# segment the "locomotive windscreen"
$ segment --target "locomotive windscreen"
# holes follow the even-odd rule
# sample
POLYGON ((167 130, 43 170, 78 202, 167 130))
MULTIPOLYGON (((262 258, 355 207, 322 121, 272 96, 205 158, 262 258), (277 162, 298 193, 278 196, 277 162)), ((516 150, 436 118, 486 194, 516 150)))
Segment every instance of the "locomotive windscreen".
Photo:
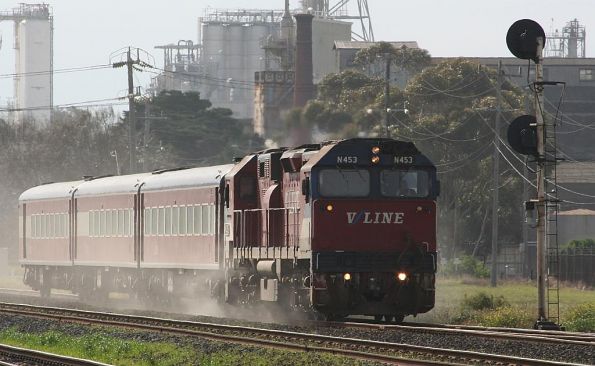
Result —
POLYGON ((358 169, 353 169, 349 170, 343 169, 324 169, 320 171, 319 178, 319 186, 320 194, 325 197, 365 197, 369 195, 370 191, 370 174, 368 170, 358 169))
POLYGON ((427 171, 414 169, 402 170, 394 170, 386 169, 380 172, 380 190, 382 195, 386 197, 427 197, 429 193, 429 176, 427 171))

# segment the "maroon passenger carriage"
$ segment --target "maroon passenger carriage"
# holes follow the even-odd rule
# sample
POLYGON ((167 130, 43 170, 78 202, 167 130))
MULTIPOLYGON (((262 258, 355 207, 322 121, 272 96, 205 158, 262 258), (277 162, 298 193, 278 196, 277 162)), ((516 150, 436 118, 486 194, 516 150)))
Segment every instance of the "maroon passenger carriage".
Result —
POLYGON ((316 311, 331 318, 357 314, 401 320, 403 316, 429 311, 433 306, 436 263, 436 200, 439 190, 435 166, 410 143, 387 139, 349 139, 287 149, 272 149, 248 155, 235 164, 201 168, 156 171, 152 173, 100 178, 83 181, 42 185, 24 192, 20 198, 20 260, 25 269, 25 283, 47 295, 52 288, 70 289, 84 297, 103 296, 112 291, 127 292, 155 302, 166 302, 181 296, 195 296, 204 293, 231 304, 250 304, 258 302, 274 302, 289 308, 316 311))

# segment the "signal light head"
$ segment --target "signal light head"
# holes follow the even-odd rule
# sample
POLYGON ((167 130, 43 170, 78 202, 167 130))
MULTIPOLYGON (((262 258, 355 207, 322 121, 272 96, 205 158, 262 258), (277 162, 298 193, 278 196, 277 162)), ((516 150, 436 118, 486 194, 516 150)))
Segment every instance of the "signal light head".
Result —
POLYGON ((397 275, 398 280, 401 281, 401 282, 406 280, 407 278, 407 274, 404 272, 399 272, 397 275))

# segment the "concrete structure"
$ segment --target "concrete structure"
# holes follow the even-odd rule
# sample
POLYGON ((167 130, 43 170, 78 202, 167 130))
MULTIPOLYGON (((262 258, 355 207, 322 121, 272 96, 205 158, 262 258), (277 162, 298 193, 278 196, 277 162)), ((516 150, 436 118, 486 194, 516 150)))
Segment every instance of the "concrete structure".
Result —
POLYGON ((16 122, 32 119, 39 123, 49 123, 53 104, 53 18, 48 4, 20 4, 20 7, 7 12, 0 12, 0 20, 11 20, 15 22, 14 34, 15 40, 15 71, 16 75, 14 80, 16 104, 15 109, 16 113, 15 117, 16 122))
POLYGON ((580 240, 590 238, 595 240, 595 211, 587 209, 576 209, 558 213, 558 241, 561 246, 573 240, 580 240))
POLYGON ((281 112, 291 108, 293 100, 294 71, 261 71, 255 73, 255 84, 254 113, 253 128, 255 133, 265 138, 279 140, 286 132, 281 117, 281 112))
MULTIPOLYGON (((154 93, 169 89, 200 92, 202 98, 209 99, 215 107, 231 108, 235 117, 244 119, 259 118, 254 114, 255 83, 254 76, 256 72, 271 71, 294 71, 295 26, 287 0, 285 10, 207 10, 203 16, 199 18, 199 42, 188 46, 190 41, 155 47, 164 50, 164 72, 153 79, 151 88, 154 93)), ((328 74, 337 71, 332 47, 335 40, 350 40, 352 23, 335 20, 330 17, 317 17, 313 21, 313 33, 314 81, 318 82, 328 74)), ((270 96, 277 95, 277 91, 264 93, 270 96)), ((276 100, 274 104, 283 104, 276 100)), ((256 107, 260 112, 264 108, 256 107)))

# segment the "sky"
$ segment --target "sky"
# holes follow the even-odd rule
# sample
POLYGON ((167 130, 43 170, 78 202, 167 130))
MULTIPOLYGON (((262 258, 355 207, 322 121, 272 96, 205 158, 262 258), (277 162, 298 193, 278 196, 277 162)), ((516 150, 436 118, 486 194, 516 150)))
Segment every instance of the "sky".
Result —
MULTIPOLYGON (((499 0, 495 1, 475 0, 368 0, 369 8, 376 40, 397 41, 417 41, 420 47, 427 49, 434 56, 457 56, 510 57, 504 40, 510 24, 519 19, 530 18, 540 23, 546 32, 563 27, 567 22, 576 18, 587 28, 586 57, 595 57, 595 39, 589 35, 595 28, 595 14, 592 0, 499 0)), ((248 8, 277 9, 283 8, 284 0, 254 0, 249 2, 237 0, 152 1, 128 0, 124 1, 106 0, 43 0, 52 6, 54 18, 54 70, 108 64, 112 52, 130 45, 144 49, 153 55, 158 67, 163 67, 162 52, 153 48, 157 45, 175 43, 182 38, 197 41, 197 18, 204 14, 205 9, 222 9, 248 8)), ((127 81, 125 69, 105 69, 54 75, 54 104, 58 105, 119 97, 126 95, 127 81)), ((0 109, 13 97, 12 79, 5 76, 14 72, 14 53, 12 49, 13 22, 0 22, 0 33, 3 39, 0 55, 0 109)), ((9 11, 24 0, 0 0, 0 11, 9 11)), ((135 73, 135 85, 147 86, 150 75, 135 73)), ((354 14, 357 7, 357 0, 350 0, 349 9, 354 14)), ((290 0, 290 8, 299 8, 299 0, 290 0)), ((330 0, 331 4, 339 0, 330 0)))

